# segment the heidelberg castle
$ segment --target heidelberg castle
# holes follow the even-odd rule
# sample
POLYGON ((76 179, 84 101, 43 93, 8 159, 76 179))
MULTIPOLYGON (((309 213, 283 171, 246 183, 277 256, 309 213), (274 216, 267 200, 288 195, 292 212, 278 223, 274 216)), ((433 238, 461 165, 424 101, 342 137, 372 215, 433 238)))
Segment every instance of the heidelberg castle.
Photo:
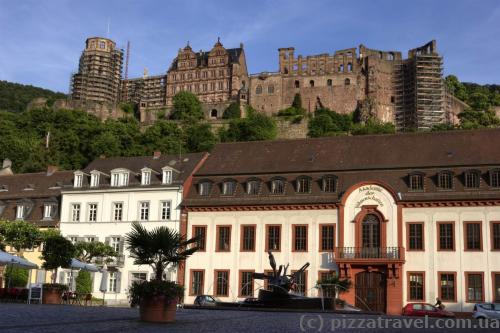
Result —
POLYGON ((181 91, 189 91, 195 94, 203 104, 203 109, 207 119, 220 119, 230 103, 239 102, 241 107, 248 105, 261 112, 272 115, 291 105, 295 94, 300 93, 304 109, 311 113, 322 107, 331 109, 339 113, 350 113, 359 108, 362 118, 374 117, 383 121, 395 123, 397 130, 414 128, 427 129, 436 124, 457 122, 457 115, 467 106, 446 91, 443 79, 443 60, 437 49, 435 40, 411 50, 405 59, 400 51, 383 51, 371 49, 364 46, 335 51, 332 55, 326 53, 308 56, 296 55, 293 47, 279 49, 279 68, 277 72, 248 73, 243 43, 236 48, 225 48, 219 39, 211 50, 195 52, 188 43, 173 60, 166 74, 150 76, 145 69, 143 77, 122 79, 123 59, 123 50, 117 48, 114 41, 100 37, 87 38, 85 48, 80 58, 78 72, 72 76, 70 103, 75 103, 80 107, 103 104, 116 105, 123 102, 138 104, 141 123, 151 123, 161 115, 166 115, 171 108, 173 95, 181 91))

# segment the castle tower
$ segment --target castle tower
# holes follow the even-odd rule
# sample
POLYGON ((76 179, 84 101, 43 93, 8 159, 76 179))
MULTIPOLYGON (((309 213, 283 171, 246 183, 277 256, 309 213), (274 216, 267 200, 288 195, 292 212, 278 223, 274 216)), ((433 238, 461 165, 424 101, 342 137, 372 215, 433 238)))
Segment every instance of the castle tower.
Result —
POLYGON ((88 101, 116 103, 118 101, 123 59, 123 50, 116 48, 115 42, 109 39, 100 37, 94 37, 86 39, 86 46, 80 58, 78 72, 73 75, 71 85, 71 98, 74 100, 84 100, 88 101))

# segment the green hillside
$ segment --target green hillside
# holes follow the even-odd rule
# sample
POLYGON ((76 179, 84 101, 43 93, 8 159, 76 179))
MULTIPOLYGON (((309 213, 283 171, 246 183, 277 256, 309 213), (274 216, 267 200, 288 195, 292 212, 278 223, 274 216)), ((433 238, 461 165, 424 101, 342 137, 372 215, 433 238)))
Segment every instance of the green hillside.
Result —
POLYGON ((49 106, 54 100, 58 99, 65 98, 65 94, 37 87, 30 85, 26 85, 0 80, 0 110, 4 110, 12 112, 21 112, 25 110, 27 106, 33 99, 41 97, 48 99, 49 106))

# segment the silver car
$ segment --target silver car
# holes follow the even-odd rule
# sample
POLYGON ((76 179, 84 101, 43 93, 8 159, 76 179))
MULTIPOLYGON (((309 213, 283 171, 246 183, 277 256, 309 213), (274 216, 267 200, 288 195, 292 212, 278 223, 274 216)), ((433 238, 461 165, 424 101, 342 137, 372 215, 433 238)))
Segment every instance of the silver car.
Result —
POLYGON ((480 319, 500 319, 500 303, 477 303, 479 304, 475 304, 473 312, 473 318, 480 319))

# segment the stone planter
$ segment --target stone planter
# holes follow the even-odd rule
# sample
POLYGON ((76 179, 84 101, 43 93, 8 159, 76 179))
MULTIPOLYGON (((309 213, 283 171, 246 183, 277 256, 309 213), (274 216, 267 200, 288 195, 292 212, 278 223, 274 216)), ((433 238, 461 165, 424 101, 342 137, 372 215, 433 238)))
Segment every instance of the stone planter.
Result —
POLYGON ((168 299, 164 296, 152 296, 154 297, 141 299, 140 304, 140 320, 148 322, 163 323, 174 322, 176 317, 177 299, 168 299))
POLYGON ((62 293, 60 289, 58 288, 44 288, 42 294, 42 304, 61 304, 62 297, 62 293))

